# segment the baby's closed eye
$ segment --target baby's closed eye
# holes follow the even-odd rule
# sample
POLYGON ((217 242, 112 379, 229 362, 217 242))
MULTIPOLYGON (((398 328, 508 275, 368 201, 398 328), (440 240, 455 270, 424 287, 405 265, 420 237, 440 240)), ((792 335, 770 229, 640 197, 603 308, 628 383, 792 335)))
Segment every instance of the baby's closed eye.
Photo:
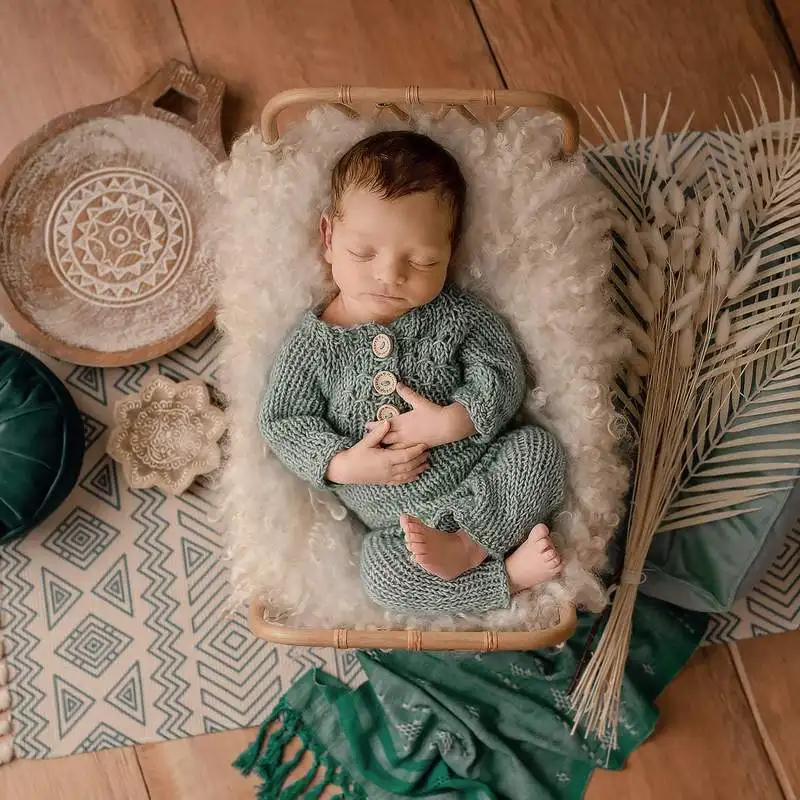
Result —
POLYGON ((375 257, 375 253, 373 251, 365 250, 354 250, 348 249, 348 253, 356 259, 362 261, 367 261, 372 259, 375 257))

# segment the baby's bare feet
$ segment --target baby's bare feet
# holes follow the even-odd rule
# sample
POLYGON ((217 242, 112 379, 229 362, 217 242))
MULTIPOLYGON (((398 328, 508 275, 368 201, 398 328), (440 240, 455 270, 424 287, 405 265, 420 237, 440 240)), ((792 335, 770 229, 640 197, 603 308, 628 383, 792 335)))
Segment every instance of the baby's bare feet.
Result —
POLYGON ((428 572, 444 580, 453 580, 469 570, 481 564, 487 557, 487 552, 462 530, 455 532, 445 532, 429 527, 414 517, 402 515, 400 519, 401 527, 405 533, 406 545, 417 563, 428 572))
POLYGON ((549 528, 542 523, 533 528, 528 537, 505 561, 509 579, 510 592, 514 594, 556 577, 561 570, 562 562, 549 537, 549 528))

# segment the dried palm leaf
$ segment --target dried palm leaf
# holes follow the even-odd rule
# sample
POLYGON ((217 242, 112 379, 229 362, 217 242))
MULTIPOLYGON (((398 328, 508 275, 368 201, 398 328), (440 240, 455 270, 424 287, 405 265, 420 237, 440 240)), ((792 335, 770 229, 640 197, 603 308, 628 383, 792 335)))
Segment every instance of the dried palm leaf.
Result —
MULTIPOLYGON (((731 106, 727 131, 705 136, 687 134, 688 125, 675 137, 663 135, 667 110, 658 121, 654 138, 646 142, 646 103, 642 109, 639 140, 623 146, 601 112, 602 125, 591 117, 606 145, 589 157, 618 199, 623 235, 615 238, 613 283, 619 307, 638 351, 618 383, 617 398, 632 424, 637 426, 639 447, 622 577, 603 636, 573 695, 576 719, 615 748, 621 680, 627 655, 635 596, 651 541, 657 533, 688 529, 752 512, 767 495, 789 489, 800 471, 800 124, 796 118, 794 90, 787 99, 778 85, 779 118, 770 122, 761 91, 756 84, 754 105, 746 97, 731 106), (643 272, 639 233, 644 239, 651 260, 643 272)), ((634 137, 630 113, 622 101, 627 136, 634 137)))

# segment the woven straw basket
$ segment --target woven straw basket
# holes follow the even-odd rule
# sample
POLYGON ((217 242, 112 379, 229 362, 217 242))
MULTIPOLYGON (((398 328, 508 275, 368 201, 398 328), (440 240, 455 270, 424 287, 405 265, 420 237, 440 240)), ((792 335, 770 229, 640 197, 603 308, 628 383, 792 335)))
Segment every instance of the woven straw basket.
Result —
MULTIPOLYGON (((340 86, 336 88, 305 88, 284 91, 273 97, 264 107, 260 121, 262 139, 271 146, 279 141, 278 116, 292 106, 330 105, 352 118, 363 115, 356 107, 367 107, 376 115, 390 113, 404 122, 413 117, 414 109, 426 105, 438 105, 437 116, 441 117, 453 112, 476 124, 488 121, 500 125, 521 108, 532 108, 558 114, 564 122, 563 153, 569 155, 577 150, 579 139, 577 113, 567 100, 552 94, 519 90, 425 89, 415 86, 400 88, 381 88, 340 86), (484 113, 484 121, 479 116, 479 108, 495 114, 484 113)), ((250 626, 254 635, 274 643, 305 646, 331 646, 335 648, 485 651, 504 650, 528 650, 558 645, 567 640, 575 630, 576 614, 573 605, 562 607, 558 624, 546 629, 518 631, 446 631, 403 629, 366 630, 341 628, 325 629, 290 627, 266 621, 266 608, 255 600, 250 607, 250 626)))

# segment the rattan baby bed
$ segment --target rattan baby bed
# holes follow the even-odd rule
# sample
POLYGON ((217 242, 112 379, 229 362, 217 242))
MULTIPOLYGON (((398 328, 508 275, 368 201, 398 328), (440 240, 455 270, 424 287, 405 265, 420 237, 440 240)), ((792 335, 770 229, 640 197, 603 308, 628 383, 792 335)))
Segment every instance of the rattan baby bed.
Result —
MULTIPOLYGON (((284 91, 275 96, 265 105, 260 118, 261 136, 269 146, 280 146, 278 116, 292 106, 330 105, 352 118, 365 113, 356 107, 371 107, 374 115, 390 113, 405 121, 422 105, 439 105, 436 115, 459 114, 471 122, 481 123, 475 107, 496 111, 490 121, 500 125, 522 107, 557 113, 564 124, 562 154, 573 154, 578 148, 578 118, 575 110, 567 100, 552 94, 517 90, 431 89, 409 86, 403 89, 341 86, 337 88, 307 88, 284 91)), ((250 627, 256 636, 275 643, 308 646, 330 646, 338 648, 376 648, 479 651, 508 650, 527 650, 558 645, 570 637, 576 627, 576 614, 572 604, 561 606, 558 623, 546 629, 515 631, 502 630, 448 631, 406 629, 325 629, 292 627, 266 621, 266 608, 259 600, 253 600, 250 610, 250 627)))

